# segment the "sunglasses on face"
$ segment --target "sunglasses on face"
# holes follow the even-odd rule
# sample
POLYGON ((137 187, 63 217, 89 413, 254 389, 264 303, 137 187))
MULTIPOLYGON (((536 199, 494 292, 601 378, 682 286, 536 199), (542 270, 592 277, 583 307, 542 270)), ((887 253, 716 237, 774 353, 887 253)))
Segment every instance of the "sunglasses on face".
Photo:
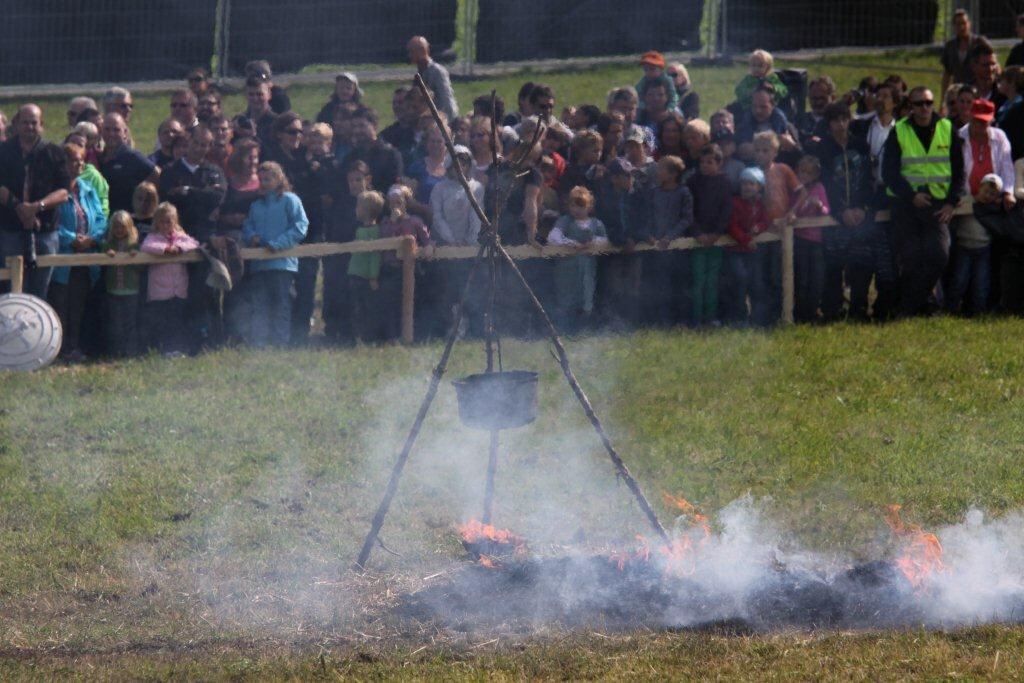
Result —
POLYGON ((302 135, 303 133, 302 129, 298 128, 288 128, 290 129, 285 129, 284 133, 288 135, 293 137, 302 135))
POLYGON ((931 107, 935 103, 931 100, 918 100, 920 101, 915 101, 910 104, 915 107, 931 107))
POLYGON ((187 79, 189 83, 195 83, 202 82, 206 80, 204 77, 200 76, 192 76, 187 79))

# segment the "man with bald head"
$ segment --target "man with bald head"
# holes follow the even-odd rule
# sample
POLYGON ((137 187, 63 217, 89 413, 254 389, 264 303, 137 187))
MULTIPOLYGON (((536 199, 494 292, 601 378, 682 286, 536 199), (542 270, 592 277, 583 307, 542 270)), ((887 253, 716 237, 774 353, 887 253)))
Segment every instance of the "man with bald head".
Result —
POLYGON ((428 88, 432 91, 435 103, 439 111, 443 112, 450 122, 458 117, 458 108, 448 72, 444 67, 432 60, 428 41, 423 36, 415 36, 406 44, 410 62, 416 66, 418 71, 428 88))
POLYGON ((138 151, 129 146, 130 132, 124 118, 119 113, 114 112, 104 115, 101 132, 105 146, 98 169, 108 182, 110 190, 109 201, 111 213, 120 210, 132 211, 132 196, 136 187, 143 181, 157 182, 161 171, 153 162, 138 151))
MULTIPOLYGON (((63 151, 59 146, 42 141, 43 119, 41 109, 35 104, 26 104, 19 109, 16 116, 16 132, 0 146, 0 262, 10 256, 26 255, 30 250, 34 235, 36 254, 52 254, 58 251, 55 208, 67 201, 70 179, 63 151)), ((45 298, 52 268, 34 268, 30 265, 25 284, 26 292, 45 298)))

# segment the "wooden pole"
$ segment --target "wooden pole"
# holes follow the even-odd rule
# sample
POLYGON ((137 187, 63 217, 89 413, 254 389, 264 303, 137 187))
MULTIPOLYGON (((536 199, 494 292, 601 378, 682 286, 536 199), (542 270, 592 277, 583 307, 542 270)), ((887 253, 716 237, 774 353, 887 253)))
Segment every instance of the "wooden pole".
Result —
POLYGON ((411 345, 414 340, 414 314, 416 257, 417 247, 415 237, 411 236, 405 236, 399 254, 402 264, 401 323, 401 338, 404 345, 411 345))
POLYGON ((482 523, 486 525, 491 524, 492 519, 495 478, 496 474, 499 444, 499 436, 500 432, 497 430, 491 430, 490 436, 489 460, 485 486, 484 505, 482 523))
POLYGON ((6 261, 10 276, 11 283, 10 288, 11 293, 22 293, 24 290, 24 257, 20 256, 11 256, 7 257, 6 261))
POLYGON ((783 227, 782 238, 782 262, 781 266, 782 274, 782 321, 791 325, 794 321, 795 289, 794 241, 794 226, 788 223, 783 227))
POLYGON ((473 277, 482 259, 486 245, 481 245, 467 277, 448 337, 443 352, 435 369, 429 386, 401 452, 394 466, 383 498, 380 503, 372 521, 371 526, 355 564, 354 568, 360 570, 364 568, 375 543, 399 484, 402 472, 411 452, 447 367, 454 344, 458 337, 458 331, 464 313, 465 305, 472 283, 473 277))

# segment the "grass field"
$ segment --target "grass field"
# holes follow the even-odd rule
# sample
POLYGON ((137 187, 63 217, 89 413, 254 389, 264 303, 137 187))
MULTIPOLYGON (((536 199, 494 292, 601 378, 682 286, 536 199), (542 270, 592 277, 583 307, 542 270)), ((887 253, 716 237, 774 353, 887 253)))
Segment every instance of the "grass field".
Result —
MULTIPOLYGON (((517 75, 455 83, 455 88, 462 110, 467 110, 475 96, 488 93, 494 88, 503 96, 510 111, 514 109, 518 87, 527 80, 538 80, 550 84, 555 90, 558 105, 592 103, 602 106, 609 88, 635 84, 641 75, 638 67, 603 66, 576 70, 539 74, 527 72, 517 75)), ((855 87, 863 76, 871 74, 881 77, 900 72, 909 83, 939 87, 940 75, 937 56, 926 51, 895 51, 877 54, 837 56, 814 62, 778 62, 779 69, 788 66, 807 68, 812 78, 825 73, 832 76, 841 92, 855 87)), ((733 88, 746 71, 744 66, 722 67, 694 66, 689 69, 694 86, 701 95, 703 116, 707 116, 733 99, 733 88)), ((136 95, 132 126, 133 133, 139 149, 150 150, 154 147, 157 124, 169 115, 169 96, 165 94, 136 95)), ((288 89, 294 107, 300 115, 313 118, 330 94, 330 85, 295 85, 288 89)), ((391 120, 390 95, 395 83, 367 83, 365 87, 366 101, 378 111, 385 126, 391 120)), ((67 98, 48 98, 42 95, 35 100, 42 106, 53 138, 63 133, 67 98)), ((244 93, 226 96, 223 103, 224 113, 232 115, 244 111, 244 93)), ((0 99, 0 109, 10 115, 20 102, 0 99)), ((102 93, 84 93, 98 98, 102 93)))
MULTIPOLYGON (((64 676, 95 678, 261 679, 267 677, 646 678, 853 679, 1018 677, 1024 665, 1024 628, 989 625, 951 631, 791 632, 752 636, 675 633, 568 632, 555 627, 536 633, 454 632, 391 620, 387 605, 431 575, 448 570, 463 555, 452 526, 479 512, 487 438, 458 425, 452 389, 444 385, 381 537, 396 556, 378 549, 366 576, 348 572, 440 348, 425 346, 272 353, 222 351, 186 361, 152 358, 4 376, 0 400, 0 679, 64 676)), ((789 542, 854 559, 885 556, 893 542, 880 516, 884 504, 902 502, 907 519, 930 528, 959 521, 972 505, 997 518, 1023 506, 1024 360, 1019 351, 1024 321, 937 319, 882 326, 800 327, 775 331, 665 332, 575 339, 568 344, 576 369, 632 471, 666 519, 659 492, 681 494, 711 514, 744 495, 756 502, 789 542)), ((544 344, 509 342, 505 367, 541 369, 541 417, 534 426, 504 434, 495 520, 547 548, 584 541, 595 549, 628 545, 645 524, 574 403, 544 344)), ((449 378, 480 369, 482 352, 471 344, 458 348, 449 378)))

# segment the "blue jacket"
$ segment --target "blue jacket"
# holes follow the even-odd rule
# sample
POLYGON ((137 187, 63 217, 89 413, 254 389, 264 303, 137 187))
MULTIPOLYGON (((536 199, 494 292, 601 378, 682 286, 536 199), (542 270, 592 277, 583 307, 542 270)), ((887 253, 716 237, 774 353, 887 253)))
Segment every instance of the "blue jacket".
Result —
MULTIPOLYGON (((102 207, 102 201, 98 193, 89 182, 79 177, 74 190, 86 216, 88 224, 88 235, 99 245, 107 231, 108 219, 102 207)), ((77 221, 73 201, 69 199, 57 208, 57 228, 59 243, 59 254, 67 254, 74 253, 71 246, 77 235, 77 221)), ((62 285, 69 282, 70 267, 57 267, 52 271, 52 281, 62 285)), ((100 275, 100 266, 91 266, 90 275, 94 283, 100 275)))
MULTIPOLYGON (((249 214, 243 225, 243 243, 248 246, 255 235, 260 237, 260 246, 269 247, 275 250, 286 250, 301 243, 307 232, 309 223, 301 202, 297 195, 289 192, 279 195, 272 193, 260 198, 251 205, 249 214)), ((267 260, 252 260, 247 263, 247 267, 250 272, 256 272, 272 270, 283 270, 298 272, 298 258, 290 257, 267 260)))

